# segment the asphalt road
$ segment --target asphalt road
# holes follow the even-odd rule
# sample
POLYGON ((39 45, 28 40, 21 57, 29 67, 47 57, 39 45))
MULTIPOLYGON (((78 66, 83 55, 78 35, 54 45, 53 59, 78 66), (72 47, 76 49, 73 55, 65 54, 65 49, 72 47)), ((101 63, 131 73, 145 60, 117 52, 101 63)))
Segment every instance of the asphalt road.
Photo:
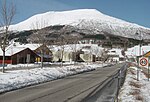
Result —
MULTIPOLYGON (((0 95, 0 102, 88 102, 86 101, 93 102, 99 99, 99 96, 96 95, 101 95, 100 92, 105 86, 110 84, 112 77, 114 77, 114 75, 123 65, 124 64, 119 64, 114 66, 109 67, 99 68, 98 69, 93 71, 71 76, 61 79, 56 80, 49 82, 37 85, 28 87, 21 89, 5 93, 0 95), (91 99, 94 101, 90 101, 91 99)), ((116 86, 112 84, 111 89, 115 89, 116 86)))

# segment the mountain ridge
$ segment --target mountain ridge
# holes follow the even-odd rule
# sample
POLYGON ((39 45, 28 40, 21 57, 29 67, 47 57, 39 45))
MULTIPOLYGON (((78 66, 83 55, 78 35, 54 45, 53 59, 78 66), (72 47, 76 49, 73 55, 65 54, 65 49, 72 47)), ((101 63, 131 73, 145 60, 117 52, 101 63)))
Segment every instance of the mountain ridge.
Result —
POLYGON ((137 39, 141 39, 138 37, 142 35, 143 39, 150 38, 150 28, 147 28, 134 23, 130 23, 124 20, 118 19, 114 17, 109 16, 102 13, 95 9, 78 9, 76 10, 65 11, 57 12, 51 11, 44 13, 35 15, 31 17, 24 21, 14 25, 11 25, 10 28, 12 30, 22 31, 25 30, 40 29, 48 26, 61 25, 68 25, 75 26, 81 29, 89 29, 95 31, 95 30, 100 31, 107 31, 107 32, 115 35, 119 35, 127 37, 137 39), (138 33, 141 35, 136 35, 138 33))

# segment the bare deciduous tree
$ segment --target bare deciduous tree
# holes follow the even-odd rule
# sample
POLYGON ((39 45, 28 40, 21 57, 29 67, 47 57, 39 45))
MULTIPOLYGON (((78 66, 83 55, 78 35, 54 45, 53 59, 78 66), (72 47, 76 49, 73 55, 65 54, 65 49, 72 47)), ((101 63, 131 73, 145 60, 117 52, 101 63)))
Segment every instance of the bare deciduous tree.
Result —
POLYGON ((61 48, 61 57, 60 62, 61 60, 61 66, 63 66, 63 60, 64 54, 65 46, 68 42, 68 39, 63 35, 62 35, 58 38, 59 42, 57 43, 61 48))
MULTIPOLYGON (((47 24, 46 25, 46 21, 42 20, 40 21, 42 22, 34 22, 36 23, 32 25, 32 29, 34 30, 33 34, 30 36, 30 40, 32 40, 32 42, 35 42, 39 44, 39 48, 41 46, 47 46, 49 43, 49 39, 45 36, 48 34, 48 30, 45 28, 47 24)), ((43 68, 44 54, 44 49, 45 51, 44 47, 41 47, 40 52, 41 50, 41 68, 43 68)))
POLYGON ((0 5, 0 18, 1 16, 0 20, 1 28, 2 30, 0 42, 0 46, 3 52, 3 63, 2 61, 3 65, 2 72, 5 72, 5 53, 6 47, 7 47, 9 43, 8 39, 11 33, 9 32, 9 28, 11 24, 13 19, 16 12, 16 8, 13 3, 9 4, 8 5, 7 0, 3 0, 2 5, 0 5))
POLYGON ((78 33, 73 33, 72 35, 71 33, 70 41, 71 45, 70 46, 73 52, 74 64, 77 62, 77 58, 76 55, 77 57, 77 52, 78 48, 77 50, 77 45, 79 41, 82 37, 77 34, 78 33))
POLYGON ((102 59, 103 64, 104 63, 109 59, 108 50, 107 49, 103 49, 102 54, 101 52, 102 59))
POLYGON ((100 59, 99 58, 103 56, 101 55, 105 52, 104 51, 103 49, 99 47, 95 47, 95 49, 93 49, 93 53, 95 54, 95 61, 98 60, 99 62, 100 59), (98 58, 98 59, 97 60, 97 58, 98 58))
POLYGON ((66 25, 60 30, 59 35, 59 36, 56 43, 58 45, 61 47, 61 60, 60 58, 61 62, 61 66, 63 66, 63 62, 64 52, 66 46, 65 45, 69 44, 71 42, 72 38, 71 36, 66 33, 70 31, 67 30, 69 30, 67 25, 66 25))

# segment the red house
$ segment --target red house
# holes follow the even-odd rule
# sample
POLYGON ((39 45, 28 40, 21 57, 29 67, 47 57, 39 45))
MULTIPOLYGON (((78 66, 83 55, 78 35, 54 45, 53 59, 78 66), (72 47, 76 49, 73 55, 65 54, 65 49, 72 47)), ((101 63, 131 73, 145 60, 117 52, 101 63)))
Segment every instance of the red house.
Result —
MULTIPOLYGON (((5 64, 17 64, 22 63, 20 64, 29 63, 34 63, 37 57, 39 57, 35 52, 28 48, 22 47, 16 47, 12 46, 14 47, 10 47, 6 49, 5 56, 5 64)), ((0 64, 2 64, 3 57, 3 53, 1 49, 0 50, 0 64)))

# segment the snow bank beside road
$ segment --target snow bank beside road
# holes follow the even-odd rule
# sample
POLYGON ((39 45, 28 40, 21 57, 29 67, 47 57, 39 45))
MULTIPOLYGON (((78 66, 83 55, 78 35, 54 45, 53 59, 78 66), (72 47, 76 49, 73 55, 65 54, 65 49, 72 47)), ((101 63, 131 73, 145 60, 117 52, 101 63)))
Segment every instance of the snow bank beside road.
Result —
POLYGON ((123 86, 121 89, 119 96, 119 102, 121 101, 122 102, 150 102, 150 80, 149 82, 147 78, 142 71, 140 74, 140 79, 141 80, 137 81, 137 68, 135 67, 130 67, 128 70, 124 85, 123 86))
POLYGON ((44 69, 39 68, 27 70, 22 70, 8 71, 5 73, 1 73, 0 71, 0 93, 7 91, 13 90, 16 89, 27 86, 40 83, 56 79, 61 78, 66 76, 75 74, 87 71, 95 70, 93 69, 97 68, 90 65, 78 65, 74 66, 72 65, 70 66, 59 67, 47 68, 42 68, 44 69))

